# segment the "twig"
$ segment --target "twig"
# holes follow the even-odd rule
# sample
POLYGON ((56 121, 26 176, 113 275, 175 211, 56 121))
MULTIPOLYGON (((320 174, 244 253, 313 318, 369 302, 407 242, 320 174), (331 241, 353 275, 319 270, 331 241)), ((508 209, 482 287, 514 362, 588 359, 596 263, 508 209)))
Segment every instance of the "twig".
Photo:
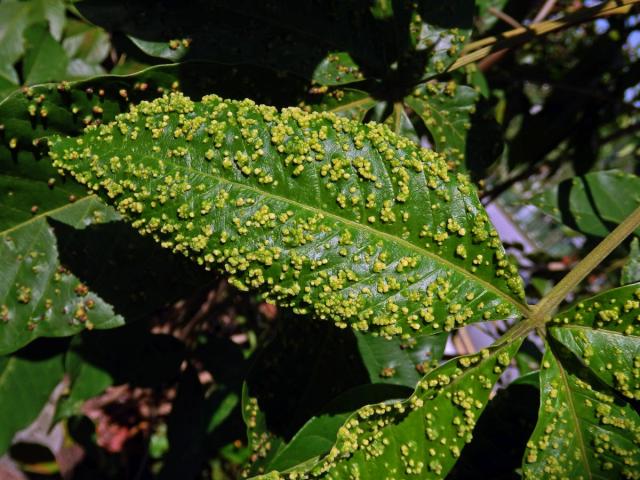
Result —
POLYGON ((581 9, 557 19, 534 23, 526 27, 517 28, 503 33, 499 36, 493 36, 482 39, 467 45, 463 51, 464 55, 451 65, 447 71, 452 71, 485 58, 495 52, 523 44, 534 38, 543 36, 569 27, 573 25, 590 21, 600 17, 628 13, 633 6, 639 4, 640 0, 613 0, 606 3, 581 9))
POLYGON ((512 17, 506 13, 494 7, 489 7, 488 11, 493 15, 508 24, 515 28, 522 28, 522 24, 512 17))

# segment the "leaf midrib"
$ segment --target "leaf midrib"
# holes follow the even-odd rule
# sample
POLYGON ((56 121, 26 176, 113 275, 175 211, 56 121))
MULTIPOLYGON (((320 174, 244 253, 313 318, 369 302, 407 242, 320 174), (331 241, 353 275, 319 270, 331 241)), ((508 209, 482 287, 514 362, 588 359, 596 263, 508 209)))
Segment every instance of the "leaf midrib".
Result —
POLYGON ((478 283, 519 310, 522 314, 527 315, 529 311, 528 307, 509 296, 494 286, 489 282, 471 274, 470 272, 446 259, 392 234, 378 230, 331 212, 323 210, 317 208, 274 193, 265 191, 248 184, 241 183, 219 176, 169 161, 175 168, 184 170, 193 174, 206 176, 221 182, 225 182, 232 185, 249 190, 281 202, 288 203, 301 209, 306 210, 332 218, 337 221, 370 234, 372 236, 378 236, 391 242, 400 245, 421 255, 432 259, 448 268, 457 271, 465 277, 470 279, 478 283))

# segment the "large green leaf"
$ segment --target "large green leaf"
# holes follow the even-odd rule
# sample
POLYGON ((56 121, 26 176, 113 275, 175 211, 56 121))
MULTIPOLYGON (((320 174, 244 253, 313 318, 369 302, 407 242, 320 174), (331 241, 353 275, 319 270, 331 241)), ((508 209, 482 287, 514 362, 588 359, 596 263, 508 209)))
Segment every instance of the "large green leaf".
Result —
POLYGON ((262 477, 267 479, 294 478, 377 478, 382 470, 395 478, 443 478, 453 466, 466 443, 471 441, 475 424, 485 407, 494 384, 510 362, 519 345, 520 341, 484 350, 474 355, 462 357, 450 361, 426 375, 420 382, 414 394, 407 401, 375 404, 363 407, 350 416, 338 432, 337 442, 327 456, 315 463, 297 467, 282 473, 272 472, 262 477))
POLYGON ((223 267, 236 287, 261 289, 275 302, 334 321, 337 325, 389 336, 448 331, 468 323, 515 316, 521 311, 522 283, 515 268, 509 262, 467 176, 450 171, 444 158, 391 133, 386 127, 372 123, 365 126, 333 115, 259 106, 250 101, 226 101, 211 95, 198 104, 177 93, 149 103, 144 102, 108 125, 89 127, 82 138, 53 140, 51 154, 56 164, 92 189, 103 192, 141 233, 151 235, 166 247, 189 256, 206 267, 223 267))
POLYGON ((47 402, 55 386, 61 381, 63 376, 62 355, 57 347, 52 349, 47 345, 39 344, 37 349, 33 348, 26 349, 9 356, 0 356, 0 409, 3 413, 0 417, 0 456, 7 450, 15 433, 29 425, 38 415, 47 402))
POLYGON ((611 290, 581 302, 555 317, 549 325, 550 343, 543 358, 540 380, 541 399, 538 423, 528 445, 524 460, 525 478, 539 478, 544 475, 565 478, 637 478, 640 473, 640 418, 634 404, 640 397, 640 337, 638 333, 638 315, 640 311, 640 283, 611 290))
POLYGON ((564 181, 531 199, 533 204, 555 219, 576 230, 590 235, 605 236, 619 223, 623 221, 632 211, 640 205, 640 177, 617 170, 611 170, 589 173, 583 176, 564 181))

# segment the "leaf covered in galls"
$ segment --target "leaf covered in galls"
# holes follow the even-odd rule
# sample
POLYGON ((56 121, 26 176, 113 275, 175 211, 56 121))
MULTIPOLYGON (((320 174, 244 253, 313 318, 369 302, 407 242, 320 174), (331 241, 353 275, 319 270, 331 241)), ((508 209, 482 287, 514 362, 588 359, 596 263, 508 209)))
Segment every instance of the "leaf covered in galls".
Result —
POLYGON ((224 269, 238 288, 262 290, 271 301, 362 331, 372 331, 383 336, 449 331, 472 322, 516 316, 524 308, 519 302, 523 297, 522 283, 515 267, 508 262, 501 243, 466 176, 454 171, 440 154, 420 148, 376 122, 365 125, 327 113, 307 113, 297 108, 277 109, 247 101, 228 101, 210 95, 195 103, 180 93, 141 103, 109 124, 88 127, 81 138, 53 139, 50 152, 56 164, 93 190, 102 192, 142 234, 153 236, 163 246, 190 257, 202 265, 224 269))

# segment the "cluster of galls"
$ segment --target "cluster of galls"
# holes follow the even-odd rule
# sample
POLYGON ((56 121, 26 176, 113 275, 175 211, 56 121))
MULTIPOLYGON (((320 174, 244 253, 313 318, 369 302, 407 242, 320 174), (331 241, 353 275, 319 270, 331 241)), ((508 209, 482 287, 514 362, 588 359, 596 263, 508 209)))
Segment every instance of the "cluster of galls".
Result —
POLYGON ((107 125, 88 127, 83 138, 55 141, 51 153, 56 165, 96 191, 102 188, 141 233, 151 235, 165 247, 191 257, 206 267, 221 266, 239 289, 261 288, 272 301, 334 321, 339 326, 371 331, 385 336, 410 335, 412 331, 448 331, 474 321, 502 318, 516 313, 515 300, 523 296, 521 280, 507 258, 465 175, 452 173, 444 158, 390 132, 385 126, 373 123, 365 125, 326 113, 309 113, 293 108, 278 110, 248 101, 226 101, 211 95, 196 103, 178 93, 150 102, 143 102, 107 125))
POLYGON ((640 479, 640 422, 634 408, 617 400, 614 395, 597 390, 581 379, 564 371, 552 354, 548 352, 543 362, 540 381, 545 387, 541 394, 541 412, 537 428, 528 443, 525 456, 524 475, 526 479, 549 478, 593 478, 597 476, 611 478, 640 479))

